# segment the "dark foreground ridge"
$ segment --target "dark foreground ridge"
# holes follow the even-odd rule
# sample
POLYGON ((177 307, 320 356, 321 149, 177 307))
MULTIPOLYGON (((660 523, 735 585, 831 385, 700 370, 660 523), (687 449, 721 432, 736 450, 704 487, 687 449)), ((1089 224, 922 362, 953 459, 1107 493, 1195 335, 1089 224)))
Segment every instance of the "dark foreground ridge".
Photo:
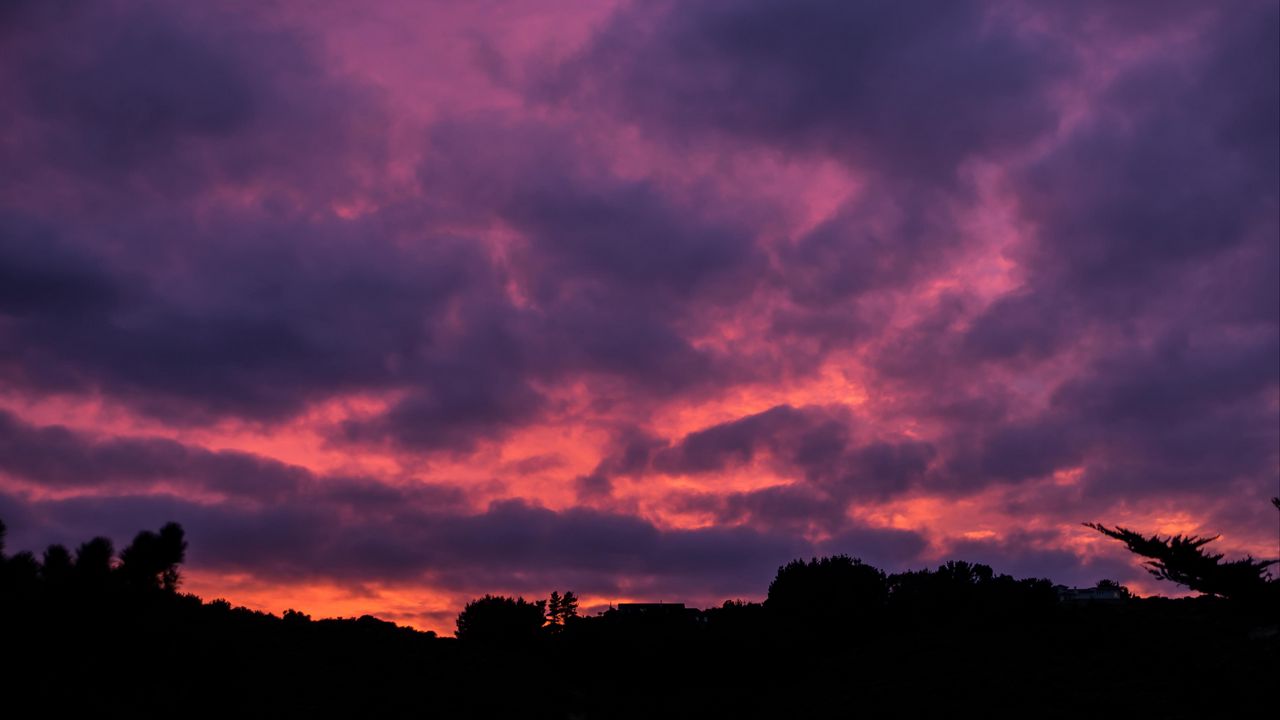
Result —
POLYGON ((1233 580, 1229 590, 1186 599, 1135 598, 1115 582, 1084 590, 1056 587, 1044 579, 1015 579, 982 565, 951 561, 938 568, 890 575, 846 556, 794 561, 780 568, 763 603, 732 601, 703 611, 676 604, 628 604, 594 617, 580 617, 574 593, 554 593, 544 602, 488 595, 470 603, 458 616, 458 638, 443 638, 372 618, 315 620, 297 611, 278 617, 178 592, 186 544, 181 526, 171 522, 158 532, 143 531, 117 556, 105 537, 84 542, 75 552, 53 545, 38 559, 29 551, 6 556, 0 524, 0 685, 5 717, 19 717, 18 708, 38 707, 51 716, 72 713, 141 716, 250 716, 611 718, 722 717, 1246 717, 1275 711, 1280 670, 1280 582, 1270 579, 1267 562, 1230 563, 1203 552, 1198 538, 1146 538, 1123 529, 1096 528, 1159 560, 1152 573, 1173 580, 1184 570, 1202 586, 1221 565, 1233 580))

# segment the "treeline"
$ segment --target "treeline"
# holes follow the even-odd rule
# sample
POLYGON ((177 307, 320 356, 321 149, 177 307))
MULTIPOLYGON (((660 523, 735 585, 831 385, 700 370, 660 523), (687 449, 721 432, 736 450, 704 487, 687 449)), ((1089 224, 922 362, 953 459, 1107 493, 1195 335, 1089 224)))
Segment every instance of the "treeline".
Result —
POLYGON ((179 566, 185 559, 187 544, 182 527, 173 521, 165 525, 158 532, 142 531, 117 556, 111 538, 96 537, 79 545, 74 554, 61 544, 49 545, 39 560, 31 551, 22 551, 10 557, 5 556, 6 525, 0 520, 0 601, 12 603, 58 602, 81 598, 99 599, 110 596, 133 596, 175 592, 180 582, 179 566))
MULTIPOLYGON (((372 618, 315 620, 293 609, 278 617, 179 592, 187 544, 181 527, 172 522, 156 532, 144 531, 117 554, 110 540, 95 537, 72 550, 54 545, 41 554, 6 554, 0 533, 0 699, 0 712, 15 716, 36 697, 50 713, 168 716, 178 713, 290 716, 339 713, 355 716, 610 718, 697 717, 934 717, 978 710, 985 717, 1072 717, 1104 707, 1112 714, 1167 717, 1246 716, 1275 709, 1270 689, 1280 668, 1280 620, 1273 581, 1261 563, 1249 598, 1134 599, 1115 582, 1100 583, 1102 602, 1069 602, 1047 579, 1016 579, 985 565, 953 560, 933 569, 890 574, 846 555, 793 561, 779 568, 762 603, 734 600, 703 610, 672 605, 627 605, 591 617, 580 612, 576 593, 556 591, 543 601, 487 595, 468 603, 457 616, 457 638, 440 638, 372 618), (1213 658, 1212 674, 1201 672, 1202 658, 1213 658)), ((1181 567, 1167 556, 1159 570, 1172 578, 1181 567)), ((1214 572, 1195 560, 1200 576, 1214 572)))
MULTIPOLYGON (((647 631, 720 631, 723 624, 758 633, 779 631, 841 634, 889 622, 959 619, 976 620, 999 618, 1005 621, 1054 610, 1061 602, 1052 582, 1046 579, 1018 579, 996 572, 987 565, 950 560, 937 568, 891 574, 846 555, 792 561, 779 569, 763 603, 735 600, 726 601, 719 607, 703 610, 673 606, 666 608, 629 604, 594 617, 579 617, 576 595, 554 591, 547 600, 527 601, 523 598, 488 595, 468 603, 456 620, 456 637, 467 642, 514 644, 565 633, 612 630, 623 632, 636 625, 647 631)), ((1102 587, 1115 589, 1116 598, 1130 598, 1129 591, 1116 582, 1103 580, 1102 587)))
MULTIPOLYGON (((626 625, 703 627, 722 624, 728 616, 740 632, 749 623, 751 633, 804 633, 840 637, 872 627, 894 630, 946 621, 1020 623, 1052 617, 1064 602, 1118 603, 1134 599, 1132 593, 1117 581, 1105 579, 1084 593, 1055 585, 1046 578, 1016 578, 995 572, 990 566, 952 560, 936 568, 890 574, 846 555, 792 561, 779 569, 763 604, 728 600, 719 608, 676 613, 633 607, 630 612, 608 611, 603 618, 607 627, 626 625)), ((1155 578, 1183 585, 1208 597, 1227 600, 1245 616, 1273 617, 1280 608, 1280 582, 1268 570, 1278 561, 1247 558, 1230 561, 1204 548, 1218 537, 1144 535, 1127 529, 1084 523, 1107 536, 1124 542, 1130 550, 1148 559, 1144 564, 1155 578)), ((567 613, 556 591, 547 601, 527 602, 522 598, 487 595, 468 604, 457 618, 457 637, 480 642, 525 642, 576 627, 586 619, 577 617, 575 598, 567 613)), ((1280 499, 1271 500, 1280 509, 1280 499)))

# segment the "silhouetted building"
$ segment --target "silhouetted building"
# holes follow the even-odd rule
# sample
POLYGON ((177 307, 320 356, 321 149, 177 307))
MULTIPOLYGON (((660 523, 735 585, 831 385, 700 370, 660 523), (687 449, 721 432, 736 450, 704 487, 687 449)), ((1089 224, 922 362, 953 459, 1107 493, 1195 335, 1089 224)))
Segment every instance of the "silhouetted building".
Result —
POLYGON ((700 609, 687 607, 682 603, 659 603, 619 603, 616 607, 604 614, 621 621, 632 622, 671 624, 682 623, 696 624, 705 622, 705 617, 700 609))
POLYGON ((1054 588, 1060 602, 1118 602, 1126 599, 1121 588, 1111 587, 1072 588, 1058 584, 1054 588))
POLYGON ((639 617, 652 618, 669 618, 683 617, 686 609, 683 603, 619 603, 616 609, 619 616, 627 618, 639 617))

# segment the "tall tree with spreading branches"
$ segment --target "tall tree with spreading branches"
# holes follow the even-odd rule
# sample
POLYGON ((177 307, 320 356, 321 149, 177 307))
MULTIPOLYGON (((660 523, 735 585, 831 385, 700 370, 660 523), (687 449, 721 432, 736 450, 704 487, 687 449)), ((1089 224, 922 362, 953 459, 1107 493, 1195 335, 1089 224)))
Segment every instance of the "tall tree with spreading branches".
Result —
MULTIPOLYGON (((1239 560, 1223 562, 1224 554, 1204 550, 1206 545, 1218 539, 1220 535, 1209 537, 1176 535, 1165 537, 1155 534, 1148 537, 1129 529, 1121 527, 1110 528, 1098 523, 1083 523, 1083 525, 1124 543, 1130 551, 1149 559, 1142 564, 1156 579, 1172 581, 1204 594, 1233 599, 1254 599, 1274 590, 1276 581, 1272 579, 1269 568, 1280 560, 1255 560, 1251 555, 1239 560)), ((1280 498, 1273 498, 1271 502, 1280 508, 1280 498)))

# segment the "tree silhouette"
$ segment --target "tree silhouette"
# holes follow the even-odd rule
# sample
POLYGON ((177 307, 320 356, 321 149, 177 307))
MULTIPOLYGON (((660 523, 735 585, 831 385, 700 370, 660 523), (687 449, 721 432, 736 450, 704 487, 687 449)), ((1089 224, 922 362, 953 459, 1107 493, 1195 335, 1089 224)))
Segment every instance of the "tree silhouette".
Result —
POLYGON ((112 570, 112 561, 114 554, 114 545, 110 539, 103 537, 96 537, 91 540, 80 545, 76 551, 75 570, 76 581, 83 588, 87 590, 103 590, 108 584, 112 570))
POLYGON ((899 612, 918 617, 1002 616, 1035 611, 1057 604, 1057 596, 1048 580, 1032 578, 1016 579, 1008 575, 998 574, 988 565, 961 561, 948 561, 934 570, 927 569, 897 573, 888 578, 890 607, 899 612))
POLYGON ((553 630, 558 628, 561 610, 561 605, 562 601, 561 597, 557 591, 553 590, 550 595, 546 607, 546 622, 553 630))
POLYGON ((1122 599, 1131 599, 1133 596, 1131 591, 1124 585, 1116 581, 1109 579, 1103 579, 1098 582, 1096 586, 1097 590, 1115 591, 1122 599))
POLYGON ((121 564, 119 570, 128 586, 138 590, 161 590, 174 593, 181 579, 177 565, 183 562, 187 545, 182 527, 176 523, 170 522, 163 526, 158 534, 150 531, 141 531, 131 544, 120 553, 121 564))
POLYGON ((549 628, 555 633, 568 623, 570 618, 577 618, 578 600, 572 591, 568 591, 562 596, 556 591, 552 591, 546 606, 546 617, 549 628))
POLYGON ((0 557, 0 598, 7 595, 27 601, 34 599, 39 594, 39 564, 34 555, 28 551, 22 551, 6 559, 0 557))
POLYGON ((486 594, 484 597, 470 601, 459 614, 456 620, 456 638, 470 642, 501 644, 524 642, 536 637, 545 620, 546 601, 527 602, 522 597, 514 598, 486 594))
POLYGON ((829 626, 847 624, 877 613, 885 606, 888 592, 885 574, 881 570, 845 555, 809 560, 795 560, 780 568, 769 587, 765 607, 774 616, 818 623, 829 626))
POLYGON ((563 597, 561 607, 561 618, 562 622, 567 623, 570 619, 578 617, 578 599, 572 591, 566 591, 563 597))
POLYGON ((1275 560, 1261 561, 1248 556, 1239 560, 1223 562, 1224 554, 1205 551, 1203 547, 1221 536, 1206 537, 1175 535, 1163 538, 1157 534, 1148 537, 1129 529, 1121 527, 1109 528, 1099 523, 1082 523, 1086 526, 1124 543, 1130 551, 1150 559, 1143 563, 1149 573, 1158 579, 1171 581, 1201 593, 1225 598, 1246 599, 1255 598, 1267 592, 1272 585, 1268 567, 1280 561, 1275 560))
POLYGON ((58 593, 65 592, 71 584, 74 574, 74 567, 71 555, 65 546, 58 544, 51 545, 45 550, 41 567, 41 576, 49 590, 58 593))

